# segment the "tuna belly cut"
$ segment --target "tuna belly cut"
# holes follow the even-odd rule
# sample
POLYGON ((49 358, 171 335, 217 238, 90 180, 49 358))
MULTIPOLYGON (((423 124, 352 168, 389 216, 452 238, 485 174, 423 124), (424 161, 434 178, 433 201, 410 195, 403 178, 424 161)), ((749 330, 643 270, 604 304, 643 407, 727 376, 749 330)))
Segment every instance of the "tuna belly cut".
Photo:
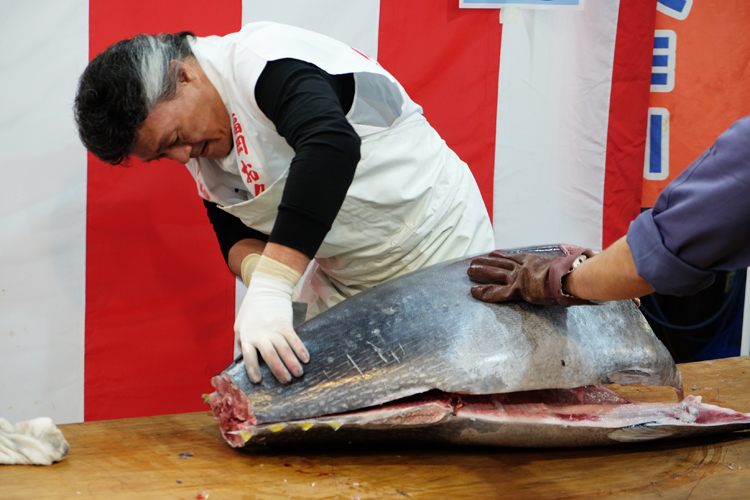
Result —
POLYGON ((603 386, 588 386, 575 389, 551 389, 487 395, 471 395, 432 391, 366 409, 305 419, 257 424, 247 398, 228 378, 211 396, 211 406, 222 433, 232 447, 259 445, 318 443, 413 442, 522 447, 566 447, 604 445, 727 432, 750 427, 750 415, 711 405, 703 404, 700 397, 689 396, 678 403, 641 403, 625 399, 603 386))

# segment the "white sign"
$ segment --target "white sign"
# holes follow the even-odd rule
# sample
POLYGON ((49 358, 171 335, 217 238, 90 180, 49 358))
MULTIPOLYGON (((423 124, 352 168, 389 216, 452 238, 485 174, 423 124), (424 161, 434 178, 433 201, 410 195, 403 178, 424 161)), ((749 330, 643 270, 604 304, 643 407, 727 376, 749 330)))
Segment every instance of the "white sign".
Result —
POLYGON ((459 4, 460 8, 493 8, 495 9, 503 7, 519 7, 535 9, 574 9, 579 10, 584 8, 584 0, 459 0, 459 4))

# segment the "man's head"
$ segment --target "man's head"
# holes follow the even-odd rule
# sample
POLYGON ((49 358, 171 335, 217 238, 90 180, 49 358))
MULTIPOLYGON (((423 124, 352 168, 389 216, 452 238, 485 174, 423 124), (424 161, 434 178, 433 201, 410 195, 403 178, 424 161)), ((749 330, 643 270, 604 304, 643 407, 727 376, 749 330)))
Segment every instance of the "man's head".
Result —
POLYGON ((102 160, 111 164, 119 164, 131 155, 146 161, 166 157, 185 163, 192 157, 205 156, 220 159, 231 150, 231 125, 228 114, 220 97, 193 56, 189 43, 192 33, 184 32, 179 34, 141 35, 114 44, 91 61, 81 77, 75 103, 75 115, 80 137, 86 148, 102 160))

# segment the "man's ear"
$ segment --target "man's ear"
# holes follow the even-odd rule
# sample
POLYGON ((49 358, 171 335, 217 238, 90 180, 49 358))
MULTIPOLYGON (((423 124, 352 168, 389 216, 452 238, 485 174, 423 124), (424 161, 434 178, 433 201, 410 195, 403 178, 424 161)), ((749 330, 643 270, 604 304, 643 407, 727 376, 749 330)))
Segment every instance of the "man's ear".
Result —
POLYGON ((170 63, 170 71, 174 71, 176 66, 178 73, 178 83, 190 83, 198 78, 198 74, 192 66, 182 61, 172 60, 170 63))

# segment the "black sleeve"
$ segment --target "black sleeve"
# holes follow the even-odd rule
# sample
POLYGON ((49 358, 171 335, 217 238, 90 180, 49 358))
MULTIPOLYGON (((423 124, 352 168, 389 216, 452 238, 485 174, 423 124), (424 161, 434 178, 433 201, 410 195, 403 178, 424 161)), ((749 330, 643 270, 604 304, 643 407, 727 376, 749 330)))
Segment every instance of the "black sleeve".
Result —
POLYGON ((293 248, 313 258, 337 215, 352 181, 360 156, 360 138, 345 117, 353 101, 354 91, 354 77, 350 74, 332 76, 311 64, 291 58, 268 62, 256 85, 255 96, 260 109, 275 125, 278 133, 283 136, 295 151, 279 208, 278 216, 268 241, 293 248))
POLYGON ((216 203, 203 200, 204 205, 207 211, 208 217, 215 231, 224 259, 228 264, 228 254, 233 245, 243 239, 251 238, 265 242, 269 238, 265 234, 248 227, 238 218, 220 209, 216 203))

